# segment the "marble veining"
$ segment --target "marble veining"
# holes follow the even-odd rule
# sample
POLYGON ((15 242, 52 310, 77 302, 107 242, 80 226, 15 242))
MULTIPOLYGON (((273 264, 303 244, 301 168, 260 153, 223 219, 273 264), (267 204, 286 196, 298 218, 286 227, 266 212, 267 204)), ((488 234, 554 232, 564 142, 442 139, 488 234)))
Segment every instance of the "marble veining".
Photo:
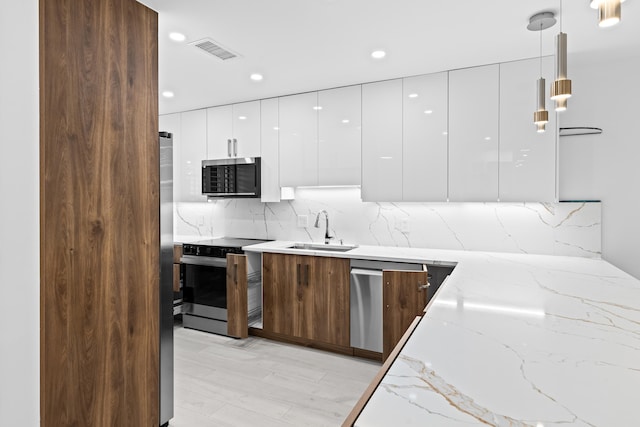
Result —
POLYGON ((313 228, 316 213, 327 209, 330 219, 330 233, 337 240, 364 245, 504 252, 534 254, 564 255, 597 258, 601 256, 601 203, 383 203, 361 202, 358 188, 301 188, 296 190, 296 199, 277 203, 263 203, 255 199, 227 199, 205 203, 176 203, 175 241, 188 241, 225 235, 239 237, 310 242, 323 242, 324 228, 313 228), (297 227, 299 215, 307 216, 308 226, 297 227))
MULTIPOLYGON (((302 253, 324 256, 429 263, 440 261, 457 266, 430 303, 423 318, 374 393, 355 424, 359 427, 414 426, 462 426, 475 425, 548 427, 553 426, 638 426, 637 397, 640 387, 640 281, 601 259, 577 257, 375 246, 362 246, 344 253, 299 250, 288 248, 292 242, 276 241, 244 248, 256 252, 302 253)), ((565 223, 573 221, 577 211, 565 223)))

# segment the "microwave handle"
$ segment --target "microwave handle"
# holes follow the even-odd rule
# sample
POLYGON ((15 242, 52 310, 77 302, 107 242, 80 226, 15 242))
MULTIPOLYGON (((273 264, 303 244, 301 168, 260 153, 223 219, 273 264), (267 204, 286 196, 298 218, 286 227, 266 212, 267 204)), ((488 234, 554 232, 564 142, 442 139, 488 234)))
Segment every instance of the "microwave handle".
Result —
POLYGON ((227 142, 228 148, 227 146, 228 150, 227 150, 228 152, 228 157, 231 157, 232 156, 231 151, 231 139, 228 139, 227 142))
POLYGON ((233 139, 234 153, 234 157, 237 157, 237 139, 235 138, 233 139))

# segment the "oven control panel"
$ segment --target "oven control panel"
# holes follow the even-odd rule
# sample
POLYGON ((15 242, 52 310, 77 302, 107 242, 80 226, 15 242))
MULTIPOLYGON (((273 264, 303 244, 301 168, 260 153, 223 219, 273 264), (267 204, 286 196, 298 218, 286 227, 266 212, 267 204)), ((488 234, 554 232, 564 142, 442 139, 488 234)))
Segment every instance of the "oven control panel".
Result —
POLYGON ((193 244, 183 244, 183 255, 201 256, 205 257, 222 258, 226 258, 226 254, 242 254, 243 252, 241 248, 233 247, 219 247, 203 245, 193 244))

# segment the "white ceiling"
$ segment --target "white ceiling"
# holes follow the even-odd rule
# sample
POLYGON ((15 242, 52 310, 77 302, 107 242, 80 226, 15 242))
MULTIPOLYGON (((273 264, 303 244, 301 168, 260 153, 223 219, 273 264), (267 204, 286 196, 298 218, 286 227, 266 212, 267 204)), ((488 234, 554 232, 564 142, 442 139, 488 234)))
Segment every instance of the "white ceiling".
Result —
MULTIPOLYGON (((539 55, 539 33, 526 30, 530 15, 543 11, 559 12, 559 0, 285 0, 139 0, 159 13, 159 90, 172 90, 176 96, 171 99, 160 98, 160 114, 320 89, 532 57, 539 55), (186 43, 208 37, 243 57, 222 62, 186 43), (167 38, 171 31, 183 32, 188 39, 182 44, 167 38), (370 52, 377 49, 387 50, 387 57, 382 60, 371 59, 370 52), (265 75, 262 82, 251 82, 249 75, 256 72, 265 75)), ((597 12, 589 8, 587 0, 563 0, 563 31, 568 34, 569 68, 584 57, 614 57, 640 53, 640 1, 625 2, 622 7, 622 23, 603 30, 597 26, 597 12)), ((560 29, 557 25, 543 32, 543 54, 553 54, 553 37, 560 29)))

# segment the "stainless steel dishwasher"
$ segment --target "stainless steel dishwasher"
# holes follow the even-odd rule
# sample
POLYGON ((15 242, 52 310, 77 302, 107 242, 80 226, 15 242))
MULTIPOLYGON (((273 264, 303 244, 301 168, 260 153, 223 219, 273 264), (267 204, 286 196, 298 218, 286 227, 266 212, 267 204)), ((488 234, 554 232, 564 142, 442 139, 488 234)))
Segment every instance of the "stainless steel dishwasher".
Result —
POLYGON ((383 295, 382 270, 389 270, 422 271, 423 264, 417 264, 362 260, 352 259, 350 265, 351 269, 350 282, 350 341, 351 347, 378 352, 383 352, 383 295))

